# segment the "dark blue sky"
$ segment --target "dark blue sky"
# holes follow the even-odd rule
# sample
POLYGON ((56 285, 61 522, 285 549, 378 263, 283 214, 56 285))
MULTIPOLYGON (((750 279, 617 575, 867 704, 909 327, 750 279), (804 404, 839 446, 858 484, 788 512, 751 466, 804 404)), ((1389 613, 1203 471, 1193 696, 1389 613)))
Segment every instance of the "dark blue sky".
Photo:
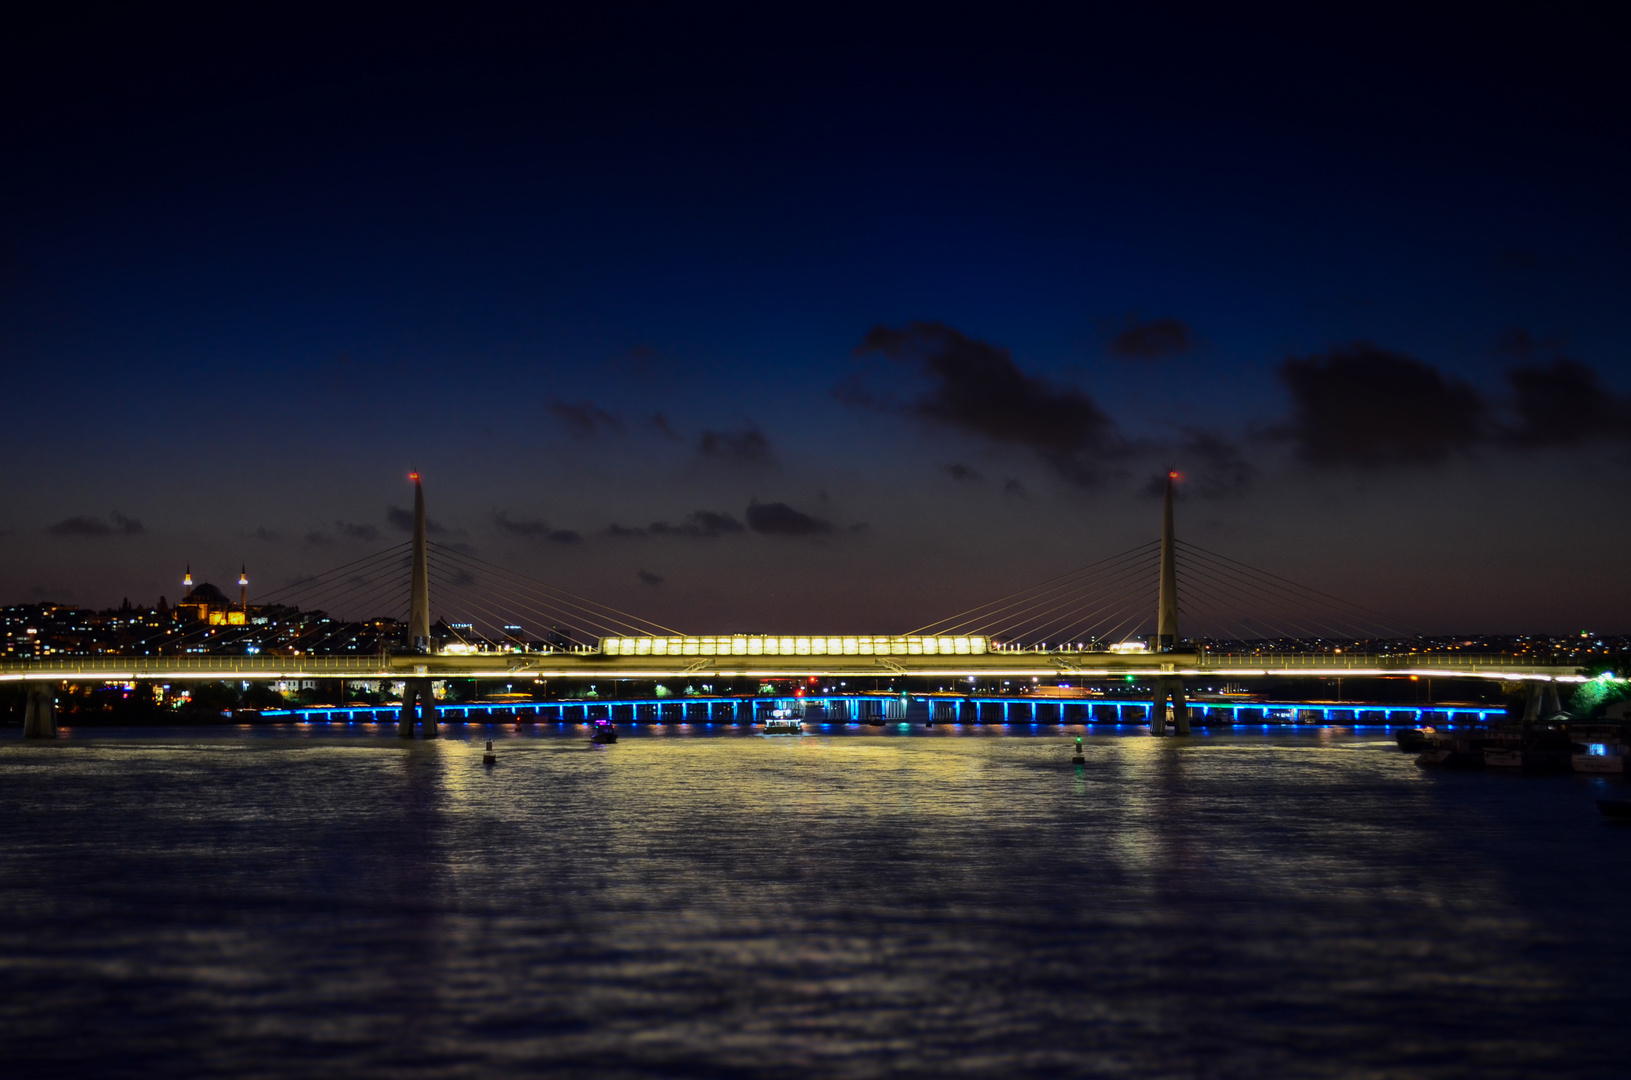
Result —
POLYGON ((1433 629, 1627 632, 1626 485, 1631 458, 1626 78, 1611 24, 1586 8, 1497 6, 1470 20, 1372 8, 1255 14, 975 7, 594 5, 588 12, 410 17, 386 7, 263 12, 256 20, 90 4, 15 16, 5 25, 0 330, 8 394, 0 595, 104 604, 176 595, 182 564, 222 584, 242 561, 265 588, 387 545, 416 466, 447 538, 485 557, 698 633, 737 628, 896 631, 1153 537, 1159 508, 1147 488, 1170 463, 1186 473, 1178 528, 1191 539, 1433 629))

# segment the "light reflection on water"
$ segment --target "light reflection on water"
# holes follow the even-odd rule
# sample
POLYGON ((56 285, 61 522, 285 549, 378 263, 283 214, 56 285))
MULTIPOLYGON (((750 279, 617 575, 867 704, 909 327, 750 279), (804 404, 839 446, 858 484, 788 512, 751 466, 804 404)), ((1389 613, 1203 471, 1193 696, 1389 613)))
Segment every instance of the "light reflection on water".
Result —
POLYGON ((1590 780, 1423 774, 1378 731, 1246 732, 1159 741, 1134 733, 1088 735, 1086 767, 1070 766, 1069 732, 849 729, 800 739, 745 736, 732 729, 646 730, 600 749, 571 727, 523 737, 471 724, 439 742, 402 744, 387 726, 74 732, 53 746, 0 745, 0 1053, 25 1071, 120 1075, 498 1076, 546 1068, 589 1075, 693 1075, 1560 1076, 1626 1076, 1618 1024, 1630 999, 1623 903, 1631 880, 1631 833, 1599 822, 1590 780), (483 768, 480 739, 498 737, 499 765, 483 768))

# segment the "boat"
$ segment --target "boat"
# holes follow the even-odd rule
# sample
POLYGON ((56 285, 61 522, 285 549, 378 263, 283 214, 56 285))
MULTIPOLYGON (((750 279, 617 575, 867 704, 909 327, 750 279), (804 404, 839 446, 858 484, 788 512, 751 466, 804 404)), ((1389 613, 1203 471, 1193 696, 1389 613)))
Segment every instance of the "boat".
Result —
POLYGON ((608 719, 596 719, 592 725, 591 743, 603 745, 612 744, 618 742, 618 735, 614 724, 608 719))
POLYGON ((1452 737, 1436 733, 1427 747, 1416 759, 1415 763, 1422 768, 1454 769, 1481 768, 1485 766, 1484 746, 1485 740, 1479 737, 1452 737))
POLYGON ((1602 816, 1611 820, 1631 822, 1631 800, 1600 798, 1596 800, 1597 806, 1602 816))
POLYGON ((775 709, 765 723, 764 735, 789 734, 802 734, 804 729, 802 719, 794 715, 793 710, 789 709, 775 709))
POLYGON ((1393 734, 1400 749, 1407 752, 1422 752, 1431 746, 1435 733, 1435 729, 1431 727, 1405 728, 1397 729, 1393 734))
POLYGON ((1497 732, 1483 750, 1486 765, 1493 768, 1517 769, 1532 774, 1571 772, 1573 749, 1567 734, 1558 729, 1536 729, 1527 727, 1497 732))
POLYGON ((1593 774, 1624 774, 1626 770, 1625 766, 1627 747, 1621 744, 1608 743, 1581 744, 1581 750, 1572 755, 1572 767, 1574 772, 1593 774))

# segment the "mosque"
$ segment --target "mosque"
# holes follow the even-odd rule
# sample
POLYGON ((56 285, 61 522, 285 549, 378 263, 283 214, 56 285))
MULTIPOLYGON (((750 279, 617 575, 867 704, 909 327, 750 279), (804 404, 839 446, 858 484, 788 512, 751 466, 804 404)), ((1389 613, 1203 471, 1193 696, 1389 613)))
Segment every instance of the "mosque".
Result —
POLYGON ((221 590, 206 581, 194 586, 189 564, 182 580, 186 595, 175 605, 178 620, 184 622, 202 622, 211 625, 242 626, 247 624, 247 584, 246 567, 239 573, 240 601, 235 606, 221 590))

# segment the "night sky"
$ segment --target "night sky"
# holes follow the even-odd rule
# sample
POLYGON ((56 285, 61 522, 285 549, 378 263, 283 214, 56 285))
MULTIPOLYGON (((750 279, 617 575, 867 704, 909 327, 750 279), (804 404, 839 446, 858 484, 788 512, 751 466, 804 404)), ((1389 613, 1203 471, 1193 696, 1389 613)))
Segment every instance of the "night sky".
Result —
POLYGON ((417 467, 441 542, 691 632, 898 632, 1157 536, 1159 476, 1181 470, 1178 530, 1187 539, 1435 631, 1631 632, 1631 305, 1627 69, 1610 6, 1490 6, 1469 20, 1362 9, 1196 15, 1174 7, 672 5, 603 3, 524 16, 465 7, 453 21, 380 8, 257 8, 257 17, 73 3, 6 16, 0 62, 0 336, 8 452, 0 480, 0 602, 174 603, 184 568, 229 590, 246 563, 255 594, 397 543, 417 467))

